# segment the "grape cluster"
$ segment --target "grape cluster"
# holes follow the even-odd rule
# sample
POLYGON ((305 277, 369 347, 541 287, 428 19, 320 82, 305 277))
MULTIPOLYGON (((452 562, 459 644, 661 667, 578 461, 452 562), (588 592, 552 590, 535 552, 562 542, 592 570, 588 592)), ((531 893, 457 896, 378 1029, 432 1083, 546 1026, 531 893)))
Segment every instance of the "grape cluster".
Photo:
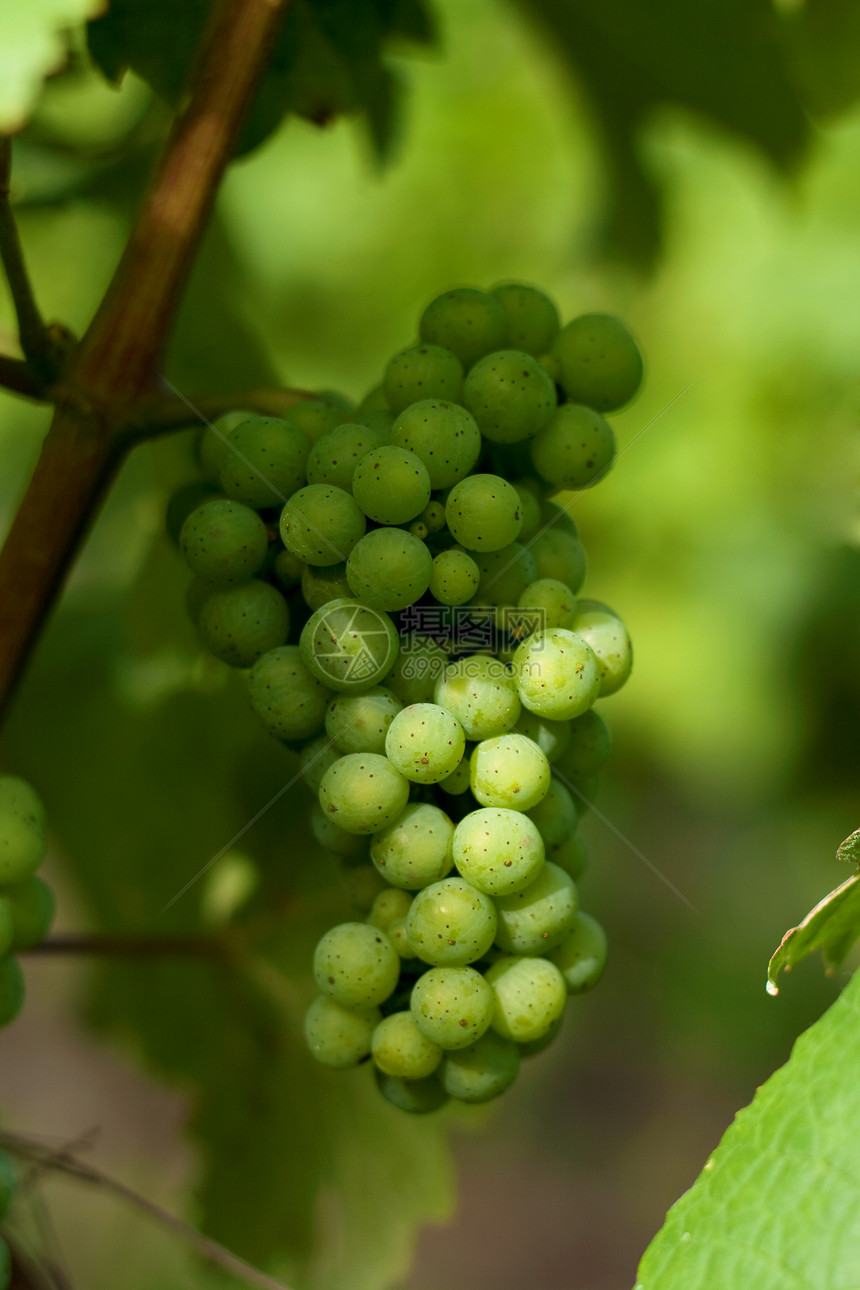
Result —
POLYGON ((577 886, 588 860, 576 830, 610 750, 610 734, 593 705, 622 686, 632 666, 631 643, 621 618, 602 602, 579 597, 587 562, 574 523, 552 495, 596 485, 615 460, 615 439, 605 414, 628 403, 642 383, 642 358, 630 331, 615 317, 588 313, 561 327, 555 303, 534 287, 512 283, 486 292, 466 287, 439 295, 421 315, 418 341, 390 359, 381 381, 356 409, 334 393, 303 400, 281 418, 248 417, 203 437, 198 453, 207 478, 173 498, 167 520, 195 577, 187 601, 205 644, 218 659, 246 671, 250 705, 270 734, 301 751, 302 778, 316 798, 310 820, 316 840, 338 859, 357 917, 328 930, 317 946, 312 969, 320 992, 305 1018, 307 1043, 321 1064, 340 1069, 371 1059, 382 1095, 407 1112, 430 1111, 451 1098, 481 1103, 512 1084, 522 1058, 541 1050, 558 1032, 567 996, 595 985, 604 967, 607 941, 599 923, 580 909, 577 886))
POLYGON ((46 855, 45 809, 32 787, 21 778, 0 775, 0 1027, 10 1024, 20 1012, 24 999, 23 975, 14 951, 33 948, 45 938, 54 916, 54 900, 51 888, 35 873, 46 855))

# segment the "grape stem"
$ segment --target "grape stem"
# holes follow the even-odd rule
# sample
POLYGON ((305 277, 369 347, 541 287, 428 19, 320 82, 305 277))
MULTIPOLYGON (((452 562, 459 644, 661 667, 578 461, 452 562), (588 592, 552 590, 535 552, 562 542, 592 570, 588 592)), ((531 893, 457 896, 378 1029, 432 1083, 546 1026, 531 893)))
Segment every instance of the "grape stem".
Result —
MULTIPOLYGON (((118 267, 95 316, 80 342, 64 352, 65 362, 50 391, 56 409, 38 463, 0 555, 0 712, 2 716, 84 537, 127 448, 143 435, 128 428, 140 424, 143 407, 159 396, 158 367, 225 168, 289 0, 221 0, 214 8, 189 79, 183 109, 177 116, 118 267)), ((50 380, 51 328, 45 329, 28 284, 8 200, 9 140, 4 141, 0 165, 0 218, 4 262, 12 286, 27 364, 36 382, 50 380)), ((7 367, 7 374, 24 382, 25 372, 7 367)))
POLYGON ((261 387, 256 389, 224 395, 208 395, 188 399, 164 396, 141 404, 138 416, 125 427, 124 437, 129 447, 139 441, 183 429, 191 425, 209 423, 229 412, 243 411, 264 416, 280 417, 301 400, 311 397, 311 392, 281 387, 261 387))
POLYGON ((0 1145, 11 1153, 33 1162, 38 1173, 46 1169, 64 1172, 121 1197, 182 1237, 197 1249, 199 1254, 210 1263, 247 1284, 265 1290, 290 1290, 285 1285, 262 1272, 220 1244, 174 1216, 156 1204, 100 1170, 82 1161, 65 1149, 54 1150, 29 1137, 3 1131, 0 1135, 0 1145))
POLYGON ((37 388, 42 389, 56 377, 58 356, 50 334, 41 316, 26 267, 10 200, 11 143, 8 136, 0 139, 0 253, 17 317, 20 344, 25 357, 25 365, 37 388))

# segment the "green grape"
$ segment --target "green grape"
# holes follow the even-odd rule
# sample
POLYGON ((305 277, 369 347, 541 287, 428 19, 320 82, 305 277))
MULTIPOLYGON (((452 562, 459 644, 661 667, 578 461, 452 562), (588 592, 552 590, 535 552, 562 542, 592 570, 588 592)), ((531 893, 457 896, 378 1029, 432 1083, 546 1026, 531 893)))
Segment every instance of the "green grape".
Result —
POLYGON ((290 425, 300 430, 310 444, 315 444, 321 437, 349 419, 349 415, 351 411, 349 403, 340 396, 328 394, 299 401, 285 413, 284 418, 290 425))
POLYGON ((593 600, 580 600, 572 630, 588 644, 596 656, 600 674, 600 697, 606 697, 616 692, 629 677, 633 665, 632 645, 624 623, 608 606, 593 600))
POLYGON ((395 421, 391 433, 393 443, 414 452, 422 461, 427 469, 431 485, 434 490, 447 488, 466 476, 478 460, 482 446, 480 429, 471 414, 460 405, 444 399, 430 398, 413 403, 402 411, 395 421))
POLYGON ((434 1043, 446 1050, 462 1049, 473 1043, 488 1029, 494 1013, 495 1003, 493 991, 481 973, 469 966, 445 966, 431 968, 420 976, 413 987, 410 1000, 410 1009, 420 1031, 434 1043))
POLYGON ((307 1045, 314 1058, 324 1066, 337 1069, 349 1068, 362 1062, 371 1053, 372 1035, 382 1018, 378 1008, 357 1011, 343 1006, 325 995, 320 995, 312 1002, 306 1013, 304 1026, 307 1045))
POLYGON ((393 887, 387 887, 376 896, 367 918, 367 922, 383 931, 388 932, 392 924, 397 920, 406 920, 414 897, 404 890, 393 887))
POLYGON ((4 891, 0 891, 0 957, 8 953, 12 946, 14 935, 14 925, 12 912, 4 891))
POLYGON ((547 526, 551 526, 574 537, 578 537, 578 528, 567 508, 545 498, 541 504, 541 513, 543 524, 547 526))
POLYGON ((372 861, 382 875, 394 886, 410 891, 419 890, 445 877, 453 867, 453 824, 447 815, 437 806, 427 803, 410 803, 396 820, 373 836, 370 851, 372 861))
POLYGON ((401 650, 393 669, 385 680, 385 684, 405 705, 432 700, 436 684, 442 675, 448 663, 448 656, 438 644, 428 637, 415 634, 407 634, 402 638, 401 650))
POLYGON ((301 489, 292 496, 283 509, 280 521, 280 534, 286 548, 310 565, 329 566, 345 561, 355 545, 365 532, 366 525, 365 518, 351 495, 344 490, 330 485, 314 484, 301 489))
POLYGON ((598 412, 581 404, 565 403, 560 406, 553 416, 531 440, 531 457, 535 469, 542 479, 555 488, 582 490, 593 486, 603 478, 612 466, 616 452, 615 436, 610 425, 598 412))
POLYGON ((544 578, 535 580, 523 591, 517 603, 517 612, 510 615, 509 620, 514 633, 520 640, 536 632, 557 627, 572 629, 577 606, 576 598, 568 586, 557 579, 544 578))
POLYGON ((269 583, 254 580, 238 586, 215 590, 206 600, 200 612, 199 629, 202 641, 215 657, 233 667, 250 667, 264 654, 282 645, 289 633, 289 610, 283 595, 269 583))
POLYGON ((484 807, 467 814, 455 828, 453 846, 455 864, 460 874, 480 891, 492 896, 505 895, 521 891, 532 883, 544 864, 545 847, 537 827, 525 814, 508 808, 490 808, 484 807))
POLYGON ((377 1069, 376 1074, 378 1088, 383 1097, 400 1110, 415 1114, 425 1114, 437 1110, 450 1099, 435 1075, 419 1080, 407 1080, 397 1076, 388 1075, 377 1069))
POLYGON ((505 314, 508 341, 514 347, 536 357, 545 353, 550 347, 560 327, 558 310, 553 301, 539 289, 525 284, 510 283, 497 285, 491 291, 492 296, 500 303, 505 314))
POLYGON ((420 320, 419 331, 422 341, 441 346, 453 352, 467 370, 482 355, 502 348, 506 339, 506 318, 504 310, 494 297, 474 288, 463 287, 446 292, 438 296, 427 306, 420 320))
POLYGON ((23 975, 17 959, 8 953, 0 958, 0 1027, 8 1025, 17 1017, 23 1005, 25 989, 23 975))
POLYGON ((442 531, 445 527, 445 508, 443 504, 436 500, 431 500, 427 505, 421 515, 421 519, 427 527, 429 534, 434 534, 442 531))
POLYGON ((380 409, 355 417, 356 421, 380 437, 381 441, 380 445, 393 442, 392 437, 392 430, 395 420, 394 414, 389 410, 380 409))
POLYGON ((588 645, 580 636, 561 628, 537 632, 519 645, 514 656, 514 673, 521 701, 528 710, 554 720, 567 720, 579 715, 592 705, 598 695, 600 684, 600 673, 597 659, 588 645))
POLYGON ((368 863, 356 864, 345 857, 341 862, 340 874, 342 885, 348 898, 360 911, 369 912, 376 897, 386 886, 385 882, 373 865, 368 863))
POLYGON ((217 481, 224 455, 227 450, 226 437, 232 427, 244 418, 244 412, 219 418, 217 425, 209 425, 201 431, 196 441, 194 452, 203 478, 208 482, 217 481))
POLYGON ((10 915, 12 928, 11 945, 12 950, 30 949, 41 943, 49 932, 55 914, 55 900, 53 892, 47 883, 37 875, 3 888, 0 898, 0 905, 5 905, 10 915))
POLYGON ((447 794, 458 796, 470 790, 470 756, 464 756, 459 765, 451 774, 439 783, 438 787, 447 794))
POLYGON ((353 494, 357 503, 367 516, 377 522, 389 525, 395 525, 407 522, 419 515, 430 500, 431 489, 429 473, 422 460, 408 448, 386 445, 367 453, 356 467, 353 478, 353 494))
POLYGON ((540 494, 536 482, 529 479, 519 479, 512 482, 520 500, 520 507, 522 515, 522 525, 519 536, 522 543, 527 545, 537 535, 544 523, 540 494))
POLYGON ((598 922, 588 914, 581 912, 576 915, 573 926, 569 933, 548 957, 561 972, 569 993, 580 993, 594 986, 600 978, 604 970, 607 957, 607 940, 605 932, 598 922))
POLYGON ((308 456, 308 441, 299 430, 282 419, 271 417, 254 417, 240 423, 227 435, 227 451, 223 454, 219 475, 220 485, 229 498, 253 507, 270 507, 286 501, 305 481, 305 469, 308 456))
POLYGON ((560 384, 561 370, 561 363, 557 356, 551 352, 540 354, 539 360, 541 365, 556 385, 560 384))
POLYGON ((514 677, 505 665, 485 655, 472 655, 449 664, 436 684, 434 696, 436 704, 446 709, 458 720, 468 740, 480 740, 506 733, 514 726, 520 714, 521 706, 514 677))
POLYGON ((547 853, 553 848, 563 843, 574 831, 577 825, 579 813, 573 798, 563 783, 558 778, 552 778, 547 792, 542 801, 528 810, 529 817, 536 825, 543 839, 547 853))
POLYGON ((377 687, 357 694, 340 694, 330 702, 325 717, 326 731, 329 737, 343 753, 359 753, 363 752, 384 753, 386 734, 395 716, 400 712, 402 705, 393 693, 384 687, 377 687))
POLYGON ((511 484, 499 476, 490 474, 477 474, 463 479, 452 487, 446 503, 446 519, 449 530, 459 544, 471 551, 496 551, 513 543, 518 536, 522 521, 518 494, 511 484))
POLYGON ((552 721, 523 709, 514 730, 526 736, 538 745, 550 763, 554 763, 562 757, 570 741, 571 723, 566 721, 552 721))
POLYGON ((393 921, 386 932, 401 960, 411 960, 417 957, 408 936, 407 921, 404 917, 393 921))
POLYGON ((436 784, 455 771, 465 751, 465 734, 459 721, 445 708, 433 703, 407 705, 395 716, 386 735, 385 748, 387 756, 403 775, 412 782, 423 784, 436 784))
POLYGON ((470 759, 470 780, 472 793, 482 806, 508 808, 526 812, 537 806, 548 793, 551 783, 550 764, 537 744, 522 734, 512 733, 480 741, 470 759))
POLYGON ((548 859, 534 882, 521 892, 496 898, 498 921, 496 944, 509 954, 525 956, 541 955, 559 945, 573 925, 578 905, 577 891, 569 874, 548 859))
POLYGON ((560 361, 560 381, 569 398, 602 411, 616 410, 630 402, 640 387, 643 375, 642 355, 629 329, 618 318, 606 314, 595 313, 582 315, 565 325, 554 338, 552 351, 560 361))
POLYGON ((433 566, 433 559, 425 544, 409 533, 396 528, 380 528, 368 532, 354 548, 347 563, 347 577, 354 594, 372 609, 394 611, 403 609, 417 601, 429 587, 433 566))
MULTIPOLYGON (((570 835, 552 849, 549 854, 552 863, 563 869, 576 883, 582 878, 588 867, 588 854, 584 844, 578 836, 570 835)), ((582 803, 578 803, 580 813, 582 809, 582 803)))
POLYGON ((315 734, 323 724, 331 692, 306 666, 299 647, 283 645, 271 650, 256 660, 248 676, 248 689, 252 709, 269 733, 282 740, 303 740, 315 734))
POLYGON ((538 1039, 525 1043, 521 1043, 517 1045, 521 1058, 528 1058, 543 1052, 556 1038, 561 1028, 564 1019, 562 1014, 538 1039))
POLYGON ((302 596, 312 612, 322 608, 332 600, 347 597, 351 594, 346 572, 345 562, 330 566, 320 566, 306 565, 301 578, 302 596))
POLYGON ((307 461, 307 476, 309 484, 329 484, 351 493, 354 472, 362 457, 381 446, 386 439, 379 431, 359 423, 346 423, 337 426, 318 440, 311 449, 307 461))
MULTIPOLYGON (((536 565, 530 550, 516 541, 498 551, 477 553, 474 557, 480 572, 480 583, 476 596, 476 602, 481 605, 514 606, 522 593, 536 578, 536 565)), ((505 613, 504 617, 506 624, 509 615, 505 613)))
POLYGON ((379 683, 391 669, 397 657, 399 648, 397 628, 389 617, 353 599, 343 598, 329 603, 311 616, 301 633, 300 648, 305 664, 312 673, 332 690, 343 692, 366 690, 379 683))
POLYGON ((371 754, 346 754, 327 770, 321 782, 319 797, 321 807, 338 826, 349 832, 363 834, 377 832, 396 819, 406 805, 409 793, 409 782, 385 756, 371 754))
POLYGON ((368 840, 366 836, 348 832, 341 828, 315 803, 311 808, 310 817, 311 830, 318 843, 339 857, 356 863, 366 858, 368 851, 368 840))
POLYGON ((490 353, 474 364, 466 378, 463 391, 463 403, 475 418, 484 438, 492 442, 508 444, 532 438, 549 420, 558 405, 555 385, 537 360, 524 352, 510 349, 490 353))
POLYGON ((474 559, 460 548, 454 547, 440 553, 434 558, 429 590, 436 600, 443 604, 451 606, 463 605, 475 595, 480 581, 480 571, 474 559))
POLYGON ((388 405, 382 382, 369 391, 360 402, 355 412, 362 415, 388 409, 388 405))
POLYGON ((199 481, 194 481, 177 490, 168 501, 165 517, 165 526, 168 534, 176 545, 179 546, 182 527, 189 515, 202 504, 220 497, 221 492, 210 483, 199 481))
MULTIPOLYGON (((5 1220, 17 1189, 18 1180, 16 1167, 12 1159, 6 1151, 0 1150, 0 1222, 5 1220)), ((2 1271, 2 1264, 0 1264, 0 1271, 2 1271)))
POLYGON ((415 402, 431 399, 449 400, 459 403, 463 382, 463 365, 451 351, 436 345, 426 344, 408 348, 395 355, 388 364, 383 381, 383 386, 388 405, 396 415, 415 402))
POLYGON ((180 547, 188 565, 197 576, 210 583, 229 584, 245 582, 259 570, 268 553, 268 537, 266 526, 254 510, 240 503, 227 499, 216 498, 197 507, 186 519, 180 532, 180 547))
POLYGON ((496 933, 497 917, 493 900, 460 877, 449 877, 425 887, 414 897, 407 918, 407 932, 410 943, 423 961, 438 966, 463 966, 483 957, 492 944, 496 933))
MULTIPOLYGON (((570 737, 568 746, 560 763, 560 768, 564 774, 571 775, 587 774, 599 771, 609 758, 612 746, 611 735, 603 720, 593 707, 569 725, 570 737)), ((601 657, 597 655, 599 664, 601 657)))
POLYGON ((313 959, 314 976, 320 990, 345 1008, 373 1008, 384 1002, 394 991, 400 974, 400 959, 384 932, 365 923, 347 922, 336 926, 325 933, 317 945, 313 959))
POLYGON ((381 1020, 374 1031, 372 1043, 372 1056, 377 1067, 386 1074, 409 1080, 419 1080, 431 1075, 439 1065, 443 1055, 443 1049, 423 1035, 410 1011, 394 1012, 381 1020))
POLYGON ((317 796, 324 772, 343 755, 324 732, 305 744, 300 753, 301 778, 314 795, 317 796))
POLYGON ((553 1025, 563 1012, 567 996, 565 981, 559 969, 545 958, 508 956, 499 960, 488 969, 485 979, 490 986, 494 996, 493 1029, 504 1037, 519 1043, 529 1043, 541 1038, 553 1025))
POLYGON ((532 543, 530 549, 535 562, 537 579, 555 579, 569 587, 574 594, 578 591, 584 581, 586 570, 586 553, 575 537, 557 527, 543 527, 539 535, 532 543))
POLYGON ((471 1046, 446 1055, 441 1074, 443 1087, 450 1096, 467 1103, 483 1103, 498 1096, 513 1084, 519 1071, 520 1055, 516 1045, 489 1030, 471 1046))
POLYGON ((423 541, 427 539, 429 532, 425 523, 420 520, 416 520, 410 525, 409 532, 415 537, 423 541))
POLYGON ((305 571, 308 566, 290 551, 282 550, 276 555, 273 567, 274 574, 280 584, 284 589, 288 589, 300 583, 305 571))
POLYGON ((23 779, 13 776, 0 776, 0 885, 4 886, 25 881, 31 877, 42 862, 46 852, 45 828, 46 824, 44 806, 33 788, 23 779))

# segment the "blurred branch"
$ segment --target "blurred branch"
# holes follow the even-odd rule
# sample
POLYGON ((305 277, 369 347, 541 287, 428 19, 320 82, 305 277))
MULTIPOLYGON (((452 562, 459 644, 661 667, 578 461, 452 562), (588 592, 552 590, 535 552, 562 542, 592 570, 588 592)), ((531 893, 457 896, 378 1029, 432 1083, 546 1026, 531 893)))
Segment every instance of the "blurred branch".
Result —
POLYGON ((194 399, 167 396, 142 403, 134 421, 127 424, 123 431, 124 440, 131 446, 138 442, 200 424, 207 424, 230 412, 242 411, 264 416, 280 417, 297 403, 312 396, 307 391, 273 387, 260 388, 233 394, 204 396, 194 399))
POLYGON ((24 261, 22 248, 12 210, 10 197, 11 139, 3 136, 0 140, 0 254, 16 312, 21 347, 34 378, 42 387, 57 376, 56 359, 50 337, 36 302, 24 261))
POLYGON ((286 1286, 263 1273, 219 1243, 201 1233, 149 1200, 98 1169, 83 1162, 64 1150, 54 1152, 28 1137, 0 1131, 0 1145, 14 1154, 35 1162, 41 1167, 64 1172, 121 1197, 179 1235, 193 1246, 203 1258, 223 1271, 261 1290, 290 1290, 286 1286))
POLYGON ((131 936, 103 933, 57 934, 30 948, 16 951, 17 953, 43 956, 66 955, 101 956, 122 956, 146 958, 180 956, 229 957, 229 946, 226 938, 213 935, 131 936))
POLYGON ((0 355, 0 386, 26 397, 42 401, 47 401, 45 393, 41 384, 35 376, 29 363, 25 360, 12 358, 5 355, 0 355))

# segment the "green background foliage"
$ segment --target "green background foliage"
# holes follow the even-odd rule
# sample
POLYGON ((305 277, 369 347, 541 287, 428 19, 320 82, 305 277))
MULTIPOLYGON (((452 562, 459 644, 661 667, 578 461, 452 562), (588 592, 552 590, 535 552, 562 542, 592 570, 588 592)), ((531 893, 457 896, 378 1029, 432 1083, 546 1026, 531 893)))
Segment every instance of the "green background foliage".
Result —
MULTIPOLYGON (((33 778, 49 806, 61 930, 104 927, 135 934, 245 928, 253 947, 236 970, 196 959, 80 967, 28 962, 28 1007, 0 1051, 3 1122, 67 1141, 100 1124, 96 1160, 303 1290, 461 1290, 475 1284, 597 1290, 633 1283, 639 1255, 730 1119, 846 982, 853 960, 827 980, 816 963, 795 969, 774 1001, 763 990, 768 957, 782 935, 844 875, 830 857, 856 823, 858 578, 855 460, 860 136, 851 7, 817 1, 790 11, 712 1, 695 16, 678 3, 605 5, 448 0, 433 6, 298 4, 222 193, 167 357, 166 374, 188 397, 271 381, 364 394, 394 350, 411 342, 422 306, 446 286, 521 278, 551 290, 566 316, 596 308, 622 313, 644 342, 649 374, 642 398, 614 419, 622 455, 602 487, 569 500, 591 558, 586 590, 620 609, 634 637, 637 664, 629 685, 603 707, 617 747, 585 834, 594 858, 582 897, 610 931, 613 958, 598 993, 576 1004, 559 1046, 531 1063, 501 1106, 412 1123, 377 1099, 366 1069, 338 1076, 311 1067, 299 1037, 314 939, 349 907, 306 831, 304 790, 277 795, 295 774, 295 757, 256 730, 238 678, 202 655, 183 606, 187 576, 162 527, 168 494, 195 475, 193 432, 137 449, 124 468, 39 650, 2 740, 3 768, 33 778)), ((83 330, 108 281, 166 124, 201 7, 123 3, 92 25, 89 45, 109 76, 133 68, 114 89, 88 64, 83 33, 74 34, 68 71, 51 79, 16 144, 14 187, 25 248, 45 312, 83 330), (170 9, 170 58, 158 25, 170 9)), ((121 1257, 126 1287, 209 1283, 189 1254, 102 1198, 48 1184, 62 1243, 82 1285, 113 1287, 121 1257)), ((0 395, 3 517, 7 522, 37 456, 48 413, 0 395)), ((42 38, 83 11, 38 8, 42 38)), ((32 80, 50 65, 3 41, 32 80)), ((0 120, 10 126, 34 101, 22 87, 0 120)), ((1 299, 0 348, 13 349, 12 309, 1 299)), ((802 1052, 827 1054, 828 1017, 802 1052)))

